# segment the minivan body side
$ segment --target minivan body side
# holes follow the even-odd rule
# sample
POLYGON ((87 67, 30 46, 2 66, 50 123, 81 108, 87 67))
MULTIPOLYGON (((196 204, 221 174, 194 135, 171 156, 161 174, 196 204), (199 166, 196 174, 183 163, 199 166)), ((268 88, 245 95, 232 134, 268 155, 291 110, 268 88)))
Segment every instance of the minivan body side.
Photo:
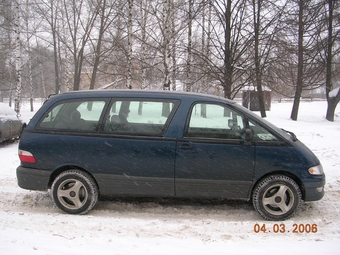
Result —
POLYGON ((65 170, 78 169, 88 173, 94 179, 99 191, 100 195, 174 197, 251 199, 253 188, 265 177, 274 174, 281 174, 292 178, 301 188, 304 200, 309 201, 321 199, 323 195, 323 190, 318 192, 317 188, 323 187, 325 180, 324 174, 312 175, 308 172, 308 168, 321 164, 315 155, 302 143, 232 101, 216 97, 199 95, 192 93, 176 93, 141 91, 95 91, 67 93, 50 98, 37 112, 24 131, 19 146, 19 151, 34 159, 30 161, 22 161, 17 170, 18 185, 24 189, 37 190, 45 190, 50 188, 55 178, 65 170), (143 116, 148 110, 152 109, 147 116, 143 116))

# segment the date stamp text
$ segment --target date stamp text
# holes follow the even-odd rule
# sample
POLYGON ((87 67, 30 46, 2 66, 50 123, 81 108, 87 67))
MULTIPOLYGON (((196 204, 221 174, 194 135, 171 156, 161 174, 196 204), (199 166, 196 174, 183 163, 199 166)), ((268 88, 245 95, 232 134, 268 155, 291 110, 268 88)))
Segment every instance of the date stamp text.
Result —
POLYGON ((318 232, 318 228, 317 224, 293 224, 288 226, 288 225, 281 223, 279 224, 275 224, 271 225, 267 224, 255 224, 254 227, 254 232, 257 233, 316 233, 318 232))

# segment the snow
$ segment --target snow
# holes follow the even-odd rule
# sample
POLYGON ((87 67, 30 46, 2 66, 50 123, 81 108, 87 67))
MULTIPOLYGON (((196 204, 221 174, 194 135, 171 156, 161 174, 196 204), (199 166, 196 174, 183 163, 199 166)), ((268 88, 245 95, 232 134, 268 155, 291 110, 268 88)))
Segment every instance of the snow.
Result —
MULTIPOLYGON (((292 131, 318 156, 323 165, 326 175, 325 198, 316 202, 303 203, 300 211, 292 219, 282 222, 265 222, 254 210, 251 204, 246 202, 204 203, 160 199, 145 201, 118 200, 100 201, 89 214, 80 216, 64 214, 55 207, 48 192, 31 191, 20 189, 16 182, 16 168, 19 164, 17 153, 17 142, 1 145, 0 150, 1 171, 0 182, 0 246, 1 254, 23 254, 27 255, 54 254, 149 254, 262 254, 267 251, 277 254, 338 254, 340 246, 340 181, 339 177, 340 159, 340 112, 336 111, 335 123, 324 120, 328 103, 324 101, 316 102, 301 102, 298 121, 294 122, 289 119, 292 103, 273 103, 271 111, 267 112, 267 120, 282 128, 292 131), (305 227, 313 225, 317 228, 313 232, 293 233, 294 225, 305 227), (266 224, 267 233, 253 231, 255 226, 262 226, 266 224), (274 233, 275 227, 285 227, 285 233, 274 233)), ((31 115, 27 106, 22 109, 22 118, 27 122, 31 115)))
POLYGON ((338 95, 340 88, 339 86, 338 88, 336 88, 329 92, 329 97, 336 97, 338 95))
POLYGON ((0 103, 0 119, 3 118, 8 119, 17 120, 18 118, 15 111, 11 107, 7 106, 9 105, 1 102, 0 103))

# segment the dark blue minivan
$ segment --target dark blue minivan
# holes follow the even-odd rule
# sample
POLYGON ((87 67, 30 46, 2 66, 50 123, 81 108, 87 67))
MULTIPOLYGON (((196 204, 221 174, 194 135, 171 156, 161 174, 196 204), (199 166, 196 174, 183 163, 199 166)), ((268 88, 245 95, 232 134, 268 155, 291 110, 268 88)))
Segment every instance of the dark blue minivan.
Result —
POLYGON ((231 199, 252 200, 255 209, 267 220, 285 220, 294 215, 303 201, 316 201, 324 196, 325 175, 318 159, 293 133, 278 128, 259 117, 233 101, 213 96, 189 93, 158 91, 112 90, 85 91, 69 92, 53 96, 47 100, 31 120, 23 132, 19 144, 19 155, 21 163, 17 170, 18 185, 22 188, 32 190, 50 190, 54 202, 62 211, 73 214, 85 214, 95 206, 99 196, 160 197, 170 198, 231 199))

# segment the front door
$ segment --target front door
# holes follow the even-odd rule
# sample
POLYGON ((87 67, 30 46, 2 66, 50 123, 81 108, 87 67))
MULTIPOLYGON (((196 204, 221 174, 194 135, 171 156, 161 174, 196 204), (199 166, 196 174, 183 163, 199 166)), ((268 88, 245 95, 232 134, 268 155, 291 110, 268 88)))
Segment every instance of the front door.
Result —
POLYGON ((247 198, 252 184, 254 165, 254 147, 245 140, 245 120, 243 115, 225 105, 219 104, 212 104, 198 103, 192 107, 188 125, 183 139, 178 139, 177 148, 175 170, 175 188, 176 196, 180 197, 221 198, 247 198))

